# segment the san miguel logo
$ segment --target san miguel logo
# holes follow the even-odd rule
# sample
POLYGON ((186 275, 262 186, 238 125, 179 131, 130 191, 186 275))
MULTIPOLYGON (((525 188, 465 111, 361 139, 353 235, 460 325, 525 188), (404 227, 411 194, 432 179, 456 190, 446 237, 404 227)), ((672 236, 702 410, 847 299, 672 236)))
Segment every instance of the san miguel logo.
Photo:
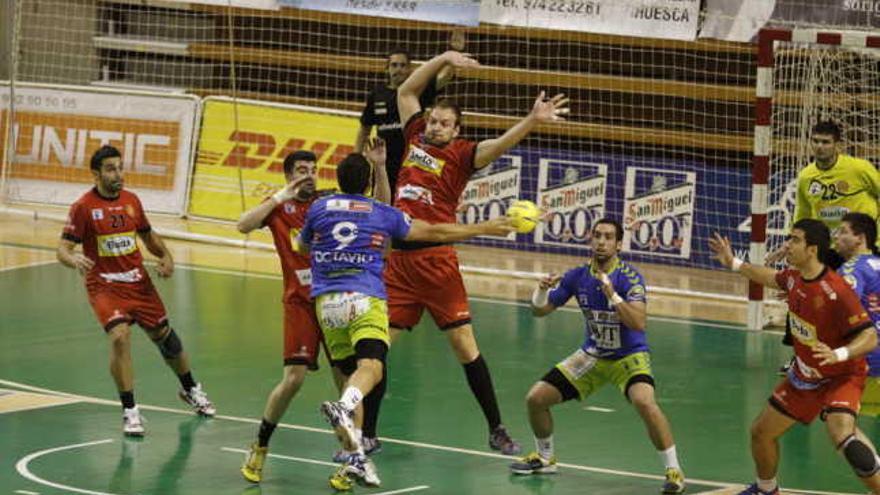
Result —
POLYGON ((696 176, 695 172, 685 172, 637 167, 628 167, 626 174, 624 214, 624 236, 623 245, 625 251, 660 256, 690 258, 696 189, 695 191, 696 176))
POLYGON ((272 134, 243 130, 232 130, 227 138, 230 147, 228 153, 199 149, 196 165, 234 167, 245 169, 264 169, 271 173, 283 174, 283 161, 290 154, 298 150, 305 150, 313 152, 323 166, 318 168, 318 179, 335 180, 335 166, 354 150, 351 145, 320 141, 309 141, 299 138, 290 138, 280 143, 272 134))
POLYGON ((605 208, 608 168, 607 164, 568 160, 540 159, 539 170, 537 202, 538 206, 548 213, 545 222, 538 224, 535 235, 535 241, 540 244, 544 244, 575 247, 583 249, 589 248, 590 234, 594 223, 605 216, 605 208))
MULTIPOLYGON (((481 170, 471 178, 461 196, 458 211, 459 222, 468 224, 486 221, 505 215, 510 204, 519 198, 521 185, 521 169, 522 157, 514 155, 505 155, 494 161, 492 165, 481 170)), ((503 239, 514 240, 516 235, 512 233, 503 239)))

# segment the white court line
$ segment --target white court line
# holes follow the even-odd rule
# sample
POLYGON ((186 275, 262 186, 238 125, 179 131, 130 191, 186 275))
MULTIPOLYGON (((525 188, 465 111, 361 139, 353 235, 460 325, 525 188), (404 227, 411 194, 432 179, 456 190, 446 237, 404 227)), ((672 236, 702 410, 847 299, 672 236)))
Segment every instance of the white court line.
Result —
MULTIPOLYGON (((283 459, 312 464, 333 467, 339 467, 339 464, 330 462, 304 458, 283 455, 279 454, 270 453, 266 455, 269 457, 283 459)), ((249 450, 227 447, 221 447, 220 450, 228 452, 236 453, 249 454, 249 450)))
POLYGON ((34 482, 48 486, 56 489, 91 495, 117 495, 111 493, 88 490, 52 482, 39 477, 35 475, 29 470, 28 465, 31 461, 45 455, 61 451, 113 442, 112 438, 94 441, 57 447, 34 452, 20 459, 16 464, 16 470, 24 477, 34 482))
MULTIPOLYGON (((54 260, 46 260, 19 265, 9 266, 0 268, 0 272, 5 272, 22 269, 35 267, 59 263, 58 261, 53 259, 54 260)), ((6 245, 2 247, 7 247, 6 245)))
POLYGON ((616 410, 610 408, 606 408, 594 406, 585 406, 587 407, 583 407, 583 410, 596 412, 609 413, 613 412, 616 410))
POLYGON ((18 494, 25 495, 40 495, 39 492, 35 492, 24 490, 16 490, 13 492, 18 494))
POLYGON ((431 487, 430 486, 424 485, 417 486, 408 488, 389 491, 374 493, 370 495, 393 495, 418 491, 425 490, 431 487))

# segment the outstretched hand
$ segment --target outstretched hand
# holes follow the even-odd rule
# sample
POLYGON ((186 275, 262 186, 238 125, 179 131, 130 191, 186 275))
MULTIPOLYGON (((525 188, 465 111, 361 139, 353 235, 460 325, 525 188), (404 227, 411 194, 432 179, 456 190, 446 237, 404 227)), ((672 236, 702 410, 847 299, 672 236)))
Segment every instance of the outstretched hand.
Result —
POLYGON ((564 115, 569 114, 570 110, 568 106, 569 100, 565 95, 561 93, 556 95, 551 98, 547 98, 545 91, 541 91, 534 103, 531 113, 539 122, 549 122, 565 120, 564 115))
POLYGON ((547 290, 557 285, 563 276, 554 272, 552 272, 542 278, 539 282, 539 288, 547 290))
POLYGON ((372 163, 376 167, 385 167, 387 155, 387 150, 385 141, 378 137, 374 137, 368 141, 365 145, 363 153, 364 157, 372 163))
POLYGON ((722 237, 719 233, 715 232, 709 240, 709 247, 712 252, 714 258, 727 268, 732 268, 734 256, 730 241, 727 237, 722 237))
POLYGON ((481 64, 470 54, 461 52, 454 50, 449 50, 443 54, 446 62, 456 68, 473 67, 477 67, 481 64))

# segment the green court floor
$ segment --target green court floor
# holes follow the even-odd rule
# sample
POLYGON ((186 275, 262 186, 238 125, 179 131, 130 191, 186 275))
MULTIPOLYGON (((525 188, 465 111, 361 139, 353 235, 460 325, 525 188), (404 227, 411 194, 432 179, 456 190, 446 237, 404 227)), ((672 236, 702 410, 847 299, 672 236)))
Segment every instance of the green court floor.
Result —
MULTIPOLYGON (((274 436, 262 486, 250 486, 237 471, 252 438, 267 395, 281 374, 281 282, 277 277, 180 266, 171 281, 157 281, 174 325, 191 355, 195 375, 217 405, 220 417, 207 421, 190 415, 176 397, 177 382, 145 335, 134 338, 136 396, 147 417, 147 436, 138 442, 121 437, 121 416, 108 370, 107 344, 89 308, 79 275, 56 264, 0 271, 0 399, 20 391, 76 395, 69 403, 0 414, 0 493, 229 494, 333 493, 326 482, 336 441, 318 414, 318 403, 336 396, 326 365, 308 379, 274 436)), ((383 480, 382 488, 356 488, 355 493, 518 494, 655 494, 660 486, 661 464, 638 417, 616 390, 606 388, 586 403, 566 403, 555 409, 557 454, 563 466, 558 475, 538 478, 512 477, 505 470, 509 459, 488 451, 486 425, 444 337, 428 319, 393 347, 389 357, 389 394, 383 406, 380 428, 385 450, 374 458, 383 480)), ((752 334, 723 325, 651 318, 649 326, 660 403, 672 423, 679 454, 690 482, 688 493, 704 493, 753 479, 748 441, 748 424, 762 407, 777 378, 774 372, 790 353, 774 334, 752 334)), ((527 449, 533 448, 523 403, 527 390, 547 369, 581 344, 583 318, 575 311, 562 311, 543 319, 534 319, 526 307, 510 302, 474 299, 472 305, 480 347, 492 371, 505 424, 527 449)), ((782 486, 798 493, 865 493, 843 460, 833 452, 823 428, 818 424, 795 428, 783 439, 782 486)), ((862 418, 861 423, 869 437, 880 441, 880 429, 873 418, 862 418)))

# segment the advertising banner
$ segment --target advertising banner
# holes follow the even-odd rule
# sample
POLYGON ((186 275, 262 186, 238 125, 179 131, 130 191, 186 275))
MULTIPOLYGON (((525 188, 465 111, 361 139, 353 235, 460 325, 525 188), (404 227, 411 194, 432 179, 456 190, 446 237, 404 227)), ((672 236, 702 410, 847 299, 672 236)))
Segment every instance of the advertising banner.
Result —
POLYGON ((692 40, 696 38, 700 12, 700 0, 482 0, 480 7, 480 21, 486 23, 527 27, 622 35, 627 36, 692 40))
POLYGON ((283 5, 304 9, 372 16, 414 20, 470 26, 475 26, 479 25, 480 0, 280 0, 283 5))
POLYGON ((533 242, 540 245, 551 245, 585 249, 589 247, 587 242, 594 221, 603 218, 606 213, 606 189, 608 170, 608 164, 572 160, 540 158, 538 172, 536 204, 549 215, 545 222, 537 224, 533 242))
POLYGON ((624 227, 623 249, 629 252, 682 258, 686 259, 690 257, 696 195, 696 174, 692 172, 682 172, 640 167, 629 167, 626 171, 625 193, 623 223, 624 227))
POLYGON ((227 98, 205 98, 198 152, 193 177, 189 214, 236 221, 242 213, 256 205, 284 185, 283 160, 290 153, 301 149, 313 151, 318 159, 318 188, 335 188, 335 165, 352 151, 352 144, 359 128, 359 122, 355 113, 348 115, 300 106, 240 100, 236 103, 227 98))
MULTIPOLYGON (((89 167, 90 156, 103 145, 113 145, 121 151, 125 186, 138 194, 147 211, 182 214, 184 209, 194 126, 199 108, 199 98, 192 96, 130 94, 86 87, 16 84, 13 128, 8 179, 9 196, 18 201, 60 204, 71 204, 95 182, 89 167)), ((0 92, 0 152, 6 153, 7 113, 11 110, 9 85, 2 85, 0 92)))
MULTIPOLYGON (((504 155, 488 166, 482 169, 472 177, 462 194, 458 210, 459 221, 463 223, 475 223, 485 221, 505 215, 509 206, 519 198, 521 186, 520 173, 522 160, 520 156, 504 155)), ((515 240, 516 234, 512 233, 505 237, 493 237, 510 241, 515 240)))

